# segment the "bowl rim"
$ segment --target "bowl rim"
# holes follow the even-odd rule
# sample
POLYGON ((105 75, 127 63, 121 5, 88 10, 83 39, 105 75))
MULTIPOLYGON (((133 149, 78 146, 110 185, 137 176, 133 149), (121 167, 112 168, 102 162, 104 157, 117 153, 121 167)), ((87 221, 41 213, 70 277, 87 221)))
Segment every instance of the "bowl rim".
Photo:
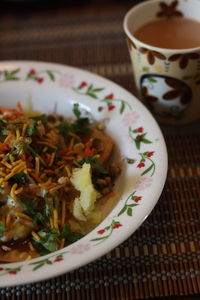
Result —
MULTIPOLYGON (((159 185, 159 189, 154 192, 154 200, 152 204, 148 207, 147 212, 140 220, 136 226, 134 223, 134 230, 125 230, 123 234, 119 234, 116 239, 112 239, 112 244, 111 242, 106 244, 106 247, 102 248, 103 247, 96 248, 96 251, 94 251, 88 256, 81 260, 77 258, 77 264, 66 271, 66 267, 59 268, 55 271, 46 273, 45 278, 42 273, 31 278, 27 277, 22 282, 16 277, 14 281, 7 282, 6 284, 0 284, 1 287, 7 286, 23 285, 21 284, 33 283, 42 280, 46 280, 53 277, 58 276, 66 272, 70 272, 99 258, 107 253, 126 240, 129 236, 135 232, 144 221, 153 209, 159 198, 164 186, 166 180, 168 164, 167 150, 164 138, 160 128, 155 120, 151 114, 138 99, 129 92, 122 87, 115 83, 103 77, 81 69, 74 67, 61 64, 44 62, 40 62, 27 60, 7 61, 8 60, 0 62, 0 69, 5 69, 6 64, 10 65, 23 66, 27 67, 31 65, 36 67, 40 66, 44 67, 45 65, 47 66, 58 67, 66 69, 71 70, 76 73, 80 73, 86 76, 90 76, 96 80, 99 80, 107 83, 120 91, 135 102, 145 114, 148 119, 153 125, 155 127, 160 139, 161 151, 163 155, 163 162, 162 160, 163 167, 161 177, 161 181, 159 185)), ((4 264, 1 266, 7 266, 25 264, 24 261, 20 263, 4 264)), ((49 254, 42 257, 42 258, 49 258, 53 254, 49 254)), ((78 243, 77 241, 75 244, 69 246, 62 249, 62 250, 67 249, 78 243)), ((102 221, 100 225, 109 218, 110 214, 102 221)), ((31 262, 34 262, 41 258, 34 258, 31 262)), ((59 253, 62 251, 59 250, 54 253, 59 253)), ((118 203, 115 208, 120 204, 118 203)), ((87 234, 83 239, 87 237, 87 234)), ((97 229, 95 228, 92 232, 97 229)))

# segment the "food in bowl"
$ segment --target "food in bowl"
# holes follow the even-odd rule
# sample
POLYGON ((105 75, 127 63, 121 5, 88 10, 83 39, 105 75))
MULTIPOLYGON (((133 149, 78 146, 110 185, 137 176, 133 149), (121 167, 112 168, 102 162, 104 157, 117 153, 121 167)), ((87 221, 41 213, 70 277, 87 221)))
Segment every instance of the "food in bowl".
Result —
POLYGON ((57 115, 47 115, 36 112, 24 111, 19 102, 16 109, 0 108, 0 262, 13 262, 27 260, 56 251, 76 241, 86 234, 99 224, 105 215, 102 211, 103 204, 110 199, 113 194, 114 181, 120 172, 120 165, 112 163, 109 159, 114 147, 114 143, 110 137, 104 133, 102 124, 92 124, 88 117, 82 117, 78 103, 74 104, 73 111, 75 115, 75 120, 69 120, 57 115))

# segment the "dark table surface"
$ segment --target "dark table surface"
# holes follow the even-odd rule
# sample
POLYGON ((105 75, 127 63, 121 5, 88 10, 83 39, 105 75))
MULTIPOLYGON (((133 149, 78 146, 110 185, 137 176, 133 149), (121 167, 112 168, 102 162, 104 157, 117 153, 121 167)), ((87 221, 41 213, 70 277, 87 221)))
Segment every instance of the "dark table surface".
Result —
MULTIPOLYGON (((200 123, 175 127, 161 125, 167 145, 169 157, 169 169, 167 181, 164 190, 158 203, 151 214, 140 228, 124 243, 99 260, 68 274, 39 283, 17 287, 0 289, 0 299, 114 299, 144 299, 158 297, 162 299, 199 299, 200 287, 200 201, 200 123)), ((75 6, 64 1, 51 2, 43 1, 28 4, 3 1, 0 8, 0 60, 29 60, 55 62, 78 67, 97 73, 110 79, 134 93, 134 88, 130 62, 122 27, 123 17, 134 1, 118 1, 112 2, 100 1, 84 3, 77 1, 75 6)))

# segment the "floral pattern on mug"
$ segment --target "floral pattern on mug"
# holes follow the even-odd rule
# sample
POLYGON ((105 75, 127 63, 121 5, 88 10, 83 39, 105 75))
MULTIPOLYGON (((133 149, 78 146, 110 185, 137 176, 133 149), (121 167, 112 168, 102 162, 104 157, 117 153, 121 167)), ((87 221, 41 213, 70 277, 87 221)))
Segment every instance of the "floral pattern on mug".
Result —
POLYGON ((156 58, 161 60, 165 60, 167 58, 164 55, 159 52, 152 50, 142 47, 141 48, 140 46, 139 51, 141 54, 145 54, 147 57, 147 59, 150 65, 153 65, 155 63, 156 59, 156 58))
POLYGON ((173 88, 167 92, 163 95, 163 99, 168 100, 173 100, 178 97, 179 98, 181 103, 184 105, 189 104, 187 103, 191 102, 192 94, 188 88, 186 88, 185 84, 184 86, 180 80, 180 82, 169 78, 165 78, 165 81, 169 87, 173 88))
POLYGON ((149 94, 148 88, 146 86, 142 86, 141 91, 142 96, 148 106, 151 108, 153 107, 152 105, 153 103, 158 101, 158 97, 157 97, 153 95, 149 94))
POLYGON ((191 60, 195 60, 199 59, 200 55, 198 53, 192 52, 194 53, 180 54, 176 54, 172 55, 167 59, 172 62, 177 61, 179 62, 179 66, 181 69, 185 69, 188 66, 190 58, 191 60))
POLYGON ((132 40, 127 37, 127 43, 130 51, 131 49, 132 51, 132 47, 133 48, 137 49, 135 43, 132 41, 130 41, 132 40))
POLYGON ((160 4, 159 2, 160 10, 157 14, 156 16, 159 17, 164 17, 168 18, 175 17, 182 17, 183 15, 183 13, 181 11, 177 10, 178 2, 177 0, 173 1, 169 4, 168 4, 164 2, 160 2, 160 4))

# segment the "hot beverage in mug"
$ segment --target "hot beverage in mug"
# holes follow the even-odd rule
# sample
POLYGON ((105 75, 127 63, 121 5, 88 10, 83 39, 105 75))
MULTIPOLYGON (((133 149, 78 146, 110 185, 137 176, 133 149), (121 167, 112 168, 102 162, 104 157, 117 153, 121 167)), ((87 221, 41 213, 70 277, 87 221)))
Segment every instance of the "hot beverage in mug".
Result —
POLYGON ((154 20, 145 24, 139 28, 133 33, 134 37, 143 42, 150 45, 161 48, 174 49, 185 49, 192 48, 200 46, 200 22, 188 18, 174 17, 176 18, 158 19, 154 20))

